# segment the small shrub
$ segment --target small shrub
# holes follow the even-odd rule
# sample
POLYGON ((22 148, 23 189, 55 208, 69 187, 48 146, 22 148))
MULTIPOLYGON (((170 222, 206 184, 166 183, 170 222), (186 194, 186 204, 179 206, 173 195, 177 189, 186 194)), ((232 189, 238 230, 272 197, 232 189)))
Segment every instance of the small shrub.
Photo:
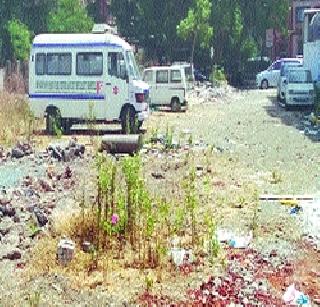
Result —
POLYGON ((210 77, 210 81, 213 82, 220 84, 221 83, 227 81, 225 73, 224 68, 220 68, 214 67, 212 73, 210 77))
POLYGON ((40 306, 40 299, 41 295, 39 291, 35 291, 34 293, 30 294, 29 293, 28 300, 28 305, 31 307, 36 307, 40 306))

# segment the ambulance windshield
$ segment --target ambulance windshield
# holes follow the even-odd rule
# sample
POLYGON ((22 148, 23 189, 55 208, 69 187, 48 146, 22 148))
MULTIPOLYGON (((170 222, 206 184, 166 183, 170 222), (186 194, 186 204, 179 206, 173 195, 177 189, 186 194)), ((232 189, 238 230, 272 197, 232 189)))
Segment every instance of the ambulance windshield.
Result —
POLYGON ((132 51, 126 51, 126 60, 128 64, 128 66, 129 76, 133 78, 134 80, 138 80, 141 79, 140 73, 137 65, 135 59, 134 55, 132 51))

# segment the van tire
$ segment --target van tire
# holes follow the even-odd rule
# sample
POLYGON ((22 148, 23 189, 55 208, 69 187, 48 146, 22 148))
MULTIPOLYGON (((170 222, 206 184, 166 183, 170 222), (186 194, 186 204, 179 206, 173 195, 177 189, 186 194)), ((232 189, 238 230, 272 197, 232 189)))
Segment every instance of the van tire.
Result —
POLYGON ((139 123, 136 117, 136 113, 133 107, 126 107, 123 111, 121 115, 121 123, 122 133, 125 134, 136 134, 139 130, 139 123))
POLYGON ((51 108, 47 110, 46 121, 46 132, 50 135, 55 135, 57 131, 57 130, 61 130, 62 127, 61 114, 58 108, 51 108))
POLYGON ((269 85, 268 84, 268 80, 267 79, 263 79, 261 82, 261 89, 268 89, 269 85))
POLYGON ((181 104, 178 98, 173 98, 171 101, 171 111, 173 112, 177 112, 181 111, 181 104))
POLYGON ((288 103, 284 102, 285 110, 286 111, 290 111, 291 109, 290 105, 288 103))
POLYGON ((72 123, 70 119, 68 118, 66 118, 62 120, 62 126, 64 133, 64 134, 69 135, 71 134, 71 129, 72 123))

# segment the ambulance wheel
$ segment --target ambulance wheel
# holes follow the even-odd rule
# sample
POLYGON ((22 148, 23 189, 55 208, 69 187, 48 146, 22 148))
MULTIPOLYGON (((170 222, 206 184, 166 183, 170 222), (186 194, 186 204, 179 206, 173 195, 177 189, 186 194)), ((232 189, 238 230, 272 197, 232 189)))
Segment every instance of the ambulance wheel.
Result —
POLYGON ((66 118, 62 120, 62 126, 64 133, 64 134, 69 135, 71 133, 71 129, 72 123, 70 119, 66 118))
POLYGON ((55 108, 51 109, 50 108, 47 112, 46 121, 46 130, 49 135, 55 135, 60 130, 61 132, 61 115, 59 110, 55 108))
POLYGON ((173 98, 171 102, 171 111, 174 112, 179 112, 181 109, 181 104, 178 98, 173 98))
POLYGON ((262 79, 261 85, 261 89, 268 89, 269 85, 268 84, 268 80, 264 79, 263 81, 262 79))
POLYGON ((287 101, 284 101, 285 111, 290 111, 291 110, 291 106, 290 105, 285 102, 287 101))
POLYGON ((122 133, 125 134, 135 134, 138 132, 139 128, 139 123, 136 118, 136 114, 135 110, 131 107, 127 107, 123 112, 121 117, 121 121, 122 133))

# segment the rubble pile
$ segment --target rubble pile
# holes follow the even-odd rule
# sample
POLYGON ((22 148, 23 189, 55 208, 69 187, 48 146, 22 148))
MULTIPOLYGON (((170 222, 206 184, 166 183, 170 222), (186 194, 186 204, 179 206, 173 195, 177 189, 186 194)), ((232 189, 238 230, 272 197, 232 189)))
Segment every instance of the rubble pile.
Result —
POLYGON ((50 225, 50 216, 54 208, 56 208, 59 197, 63 197, 64 192, 68 190, 75 185, 75 177, 69 165, 62 168, 58 169, 52 164, 48 167, 45 177, 38 178, 29 175, 24 177, 22 185, 16 188, 10 188, 2 187, 0 193, 0 261, 5 260, 19 260, 16 267, 23 267, 23 256, 27 250, 31 247, 33 240, 46 230, 50 225), (51 193, 56 191, 60 193, 51 193))
POLYGON ((198 86, 197 86, 191 91, 190 91, 188 95, 191 99, 191 100, 195 100, 195 99, 200 103, 208 103, 226 101, 234 97, 235 89, 230 86, 231 85, 226 84, 219 87, 212 87, 211 84, 202 84, 198 86))
POLYGON ((312 139, 312 140, 316 141, 320 141, 320 122, 319 120, 315 120, 315 116, 313 113, 307 114, 309 115, 304 116, 297 127, 298 130, 301 130, 299 131, 312 139))
POLYGON ((73 160, 78 157, 82 157, 84 155, 85 151, 85 146, 82 144, 77 143, 76 140, 72 139, 68 142, 51 144, 47 147, 47 151, 52 158, 57 159, 60 163, 60 161, 65 162, 69 162, 73 160))

